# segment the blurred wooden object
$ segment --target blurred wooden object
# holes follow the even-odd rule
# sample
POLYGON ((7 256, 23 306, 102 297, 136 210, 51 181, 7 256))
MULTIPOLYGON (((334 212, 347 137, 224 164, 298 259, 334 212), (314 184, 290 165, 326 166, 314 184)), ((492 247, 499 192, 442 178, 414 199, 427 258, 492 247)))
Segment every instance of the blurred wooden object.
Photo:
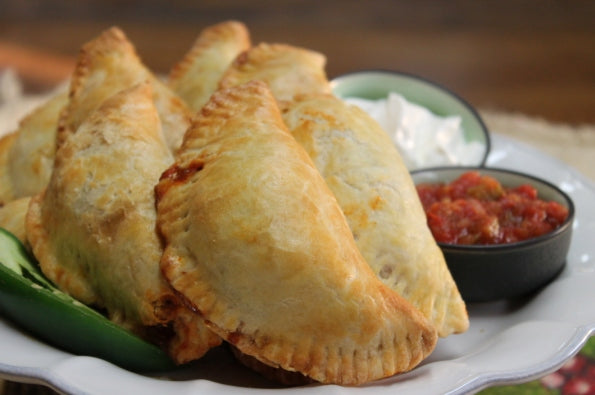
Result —
POLYGON ((595 2, 591 0, 558 1, 554 0, 486 0, 479 2, 463 0, 419 0, 412 2, 385 0, 364 3, 356 0, 214 1, 115 0, 74 2, 66 0, 29 1, 4 0, 0 14, 0 39, 4 42, 43 52, 32 56, 31 67, 18 56, 7 61, 5 55, 0 56, 0 67, 13 63, 23 71, 29 89, 39 89, 68 69, 81 44, 111 25, 119 25, 134 43, 144 62, 157 72, 165 73, 188 49, 203 27, 227 19, 235 19, 245 22, 251 30, 254 41, 276 41, 307 47, 324 53, 328 59, 328 73, 330 77, 357 69, 370 68, 393 69, 413 73, 437 82, 453 90, 477 107, 525 113, 552 121, 575 124, 595 122, 595 2))
POLYGON ((29 88, 33 87, 33 90, 44 90, 54 86, 65 80, 70 74, 74 68, 75 58, 71 56, 60 56, 50 52, 36 48, 31 48, 25 47, 8 42, 0 40, 0 66, 13 68, 26 83, 29 88))

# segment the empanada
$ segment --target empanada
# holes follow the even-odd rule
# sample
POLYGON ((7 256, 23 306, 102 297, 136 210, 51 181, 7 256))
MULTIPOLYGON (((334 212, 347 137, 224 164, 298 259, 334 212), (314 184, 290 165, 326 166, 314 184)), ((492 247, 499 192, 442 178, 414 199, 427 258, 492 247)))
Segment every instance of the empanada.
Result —
POLYGON ((410 175, 388 135, 370 116, 355 106, 350 106, 332 95, 312 95, 285 105, 283 118, 294 136, 307 151, 336 197, 347 219, 358 246, 364 257, 382 281, 410 301, 434 323, 440 336, 466 331, 469 324, 466 308, 441 252, 426 224, 426 218, 410 175))
POLYGON ((32 199, 26 221, 26 229, 28 240, 44 274, 63 290, 82 302, 106 309, 111 320, 143 336, 149 336, 152 329, 173 325, 176 335, 169 346, 172 357, 181 363, 199 357, 220 340, 205 327, 200 317, 183 306, 179 298, 168 285, 159 268, 162 246, 156 231, 156 217, 154 189, 162 171, 172 163, 173 159, 163 139, 159 117, 153 102, 153 92, 150 84, 143 83, 110 97, 83 121, 75 132, 62 136, 62 141, 57 150, 52 175, 46 190, 32 199))
POLYGON ((322 54, 311 50, 284 44, 275 44, 261 43, 239 55, 222 77, 220 83, 220 88, 232 87, 253 80, 261 80, 267 83, 277 101, 292 100, 295 95, 307 93, 330 93, 330 88, 324 70, 326 59, 322 54))
POLYGON ((10 152, 17 138, 17 133, 11 133, 1 137, 0 140, 0 206, 1 206, 14 199, 14 190, 13 188, 9 170, 9 160, 10 152))
POLYGON ((84 45, 80 51, 70 85, 70 100, 59 121, 58 136, 58 145, 62 139, 63 134, 67 135, 75 131, 90 112, 99 107, 103 101, 120 91, 131 87, 142 82, 149 81, 153 86, 154 100, 162 126, 162 132, 169 148, 173 153, 178 148, 182 141, 183 135, 189 124, 192 113, 181 99, 176 95, 143 64, 137 54, 133 45, 119 28, 112 27, 84 45))
POLYGON ((0 206, 0 228, 3 228, 9 231, 23 243, 26 243, 25 218, 30 200, 30 196, 13 200, 3 206, 0 206))
POLYGON ((230 86, 257 76, 268 83, 274 95, 282 107, 284 120, 297 141, 305 148, 337 199, 349 223, 359 247, 368 263, 383 281, 410 301, 435 324, 441 336, 465 331, 469 325, 466 308, 439 249, 426 225, 426 219, 407 169, 403 165, 400 155, 382 128, 365 113, 346 106, 342 101, 329 94, 330 85, 324 76, 324 64, 314 52, 301 50, 288 45, 262 46, 251 49, 244 60, 240 57, 223 78, 222 86, 230 86))
POLYGON ((6 173, 0 177, 4 180, 1 194, 5 201, 32 196, 42 191, 48 183, 52 169, 55 151, 56 131, 59 114, 67 102, 68 93, 64 90, 58 92, 47 101, 21 120, 18 129, 14 132, 12 137, 4 137, 12 140, 6 148, 6 153, 1 155, 6 155, 5 162, 0 168, 0 173, 6 173))
POLYGON ((435 329, 419 311, 380 281, 367 264, 358 249, 339 205, 305 151, 290 134, 283 123, 275 100, 264 82, 253 81, 237 87, 216 92, 194 120, 186 135, 175 163, 162 176, 157 188, 158 226, 165 242, 162 269, 170 284, 198 310, 210 328, 241 351, 268 365, 302 373, 320 382, 353 385, 389 376, 413 368, 433 350, 437 339, 435 329))
POLYGON ((192 111, 197 111, 206 103, 211 95, 216 89, 223 73, 240 53, 250 48, 251 44, 249 32, 243 23, 235 21, 227 21, 205 28, 200 34, 190 50, 179 63, 174 66, 170 72, 167 83, 186 103, 192 111))

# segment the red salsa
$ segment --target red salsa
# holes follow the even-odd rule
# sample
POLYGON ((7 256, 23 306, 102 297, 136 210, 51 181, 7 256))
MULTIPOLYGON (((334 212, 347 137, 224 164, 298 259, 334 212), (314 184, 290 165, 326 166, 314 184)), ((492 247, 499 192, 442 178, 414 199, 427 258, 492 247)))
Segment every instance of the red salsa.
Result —
POLYGON ((524 185, 514 188, 505 188, 495 179, 489 176, 481 175, 476 170, 465 173, 449 184, 418 184, 417 190, 427 216, 428 224, 437 242, 453 244, 474 244, 478 245, 511 243, 528 239, 548 233, 559 227, 568 217, 568 209, 557 202, 538 200, 536 189, 529 185, 524 185))

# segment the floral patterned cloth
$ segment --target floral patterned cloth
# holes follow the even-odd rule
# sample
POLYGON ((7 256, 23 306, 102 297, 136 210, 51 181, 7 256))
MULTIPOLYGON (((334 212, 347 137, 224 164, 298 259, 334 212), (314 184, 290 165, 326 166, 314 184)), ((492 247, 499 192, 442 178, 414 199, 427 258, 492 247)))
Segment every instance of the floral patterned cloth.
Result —
POLYGON ((541 378, 527 383, 518 385, 493 387, 479 392, 479 395, 570 395, 595 395, 595 337, 591 337, 579 353, 564 364, 560 369, 541 378))

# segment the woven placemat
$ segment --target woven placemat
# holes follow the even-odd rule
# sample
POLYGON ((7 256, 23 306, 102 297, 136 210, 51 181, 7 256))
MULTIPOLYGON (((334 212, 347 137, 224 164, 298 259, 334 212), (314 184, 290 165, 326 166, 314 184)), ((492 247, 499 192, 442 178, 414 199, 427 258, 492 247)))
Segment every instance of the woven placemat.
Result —
POLYGON ((504 135, 530 145, 551 156, 571 166, 595 182, 595 125, 584 125, 574 126, 563 124, 552 123, 540 118, 530 117, 522 114, 508 113, 490 110, 480 110, 480 114, 491 133, 504 135))

